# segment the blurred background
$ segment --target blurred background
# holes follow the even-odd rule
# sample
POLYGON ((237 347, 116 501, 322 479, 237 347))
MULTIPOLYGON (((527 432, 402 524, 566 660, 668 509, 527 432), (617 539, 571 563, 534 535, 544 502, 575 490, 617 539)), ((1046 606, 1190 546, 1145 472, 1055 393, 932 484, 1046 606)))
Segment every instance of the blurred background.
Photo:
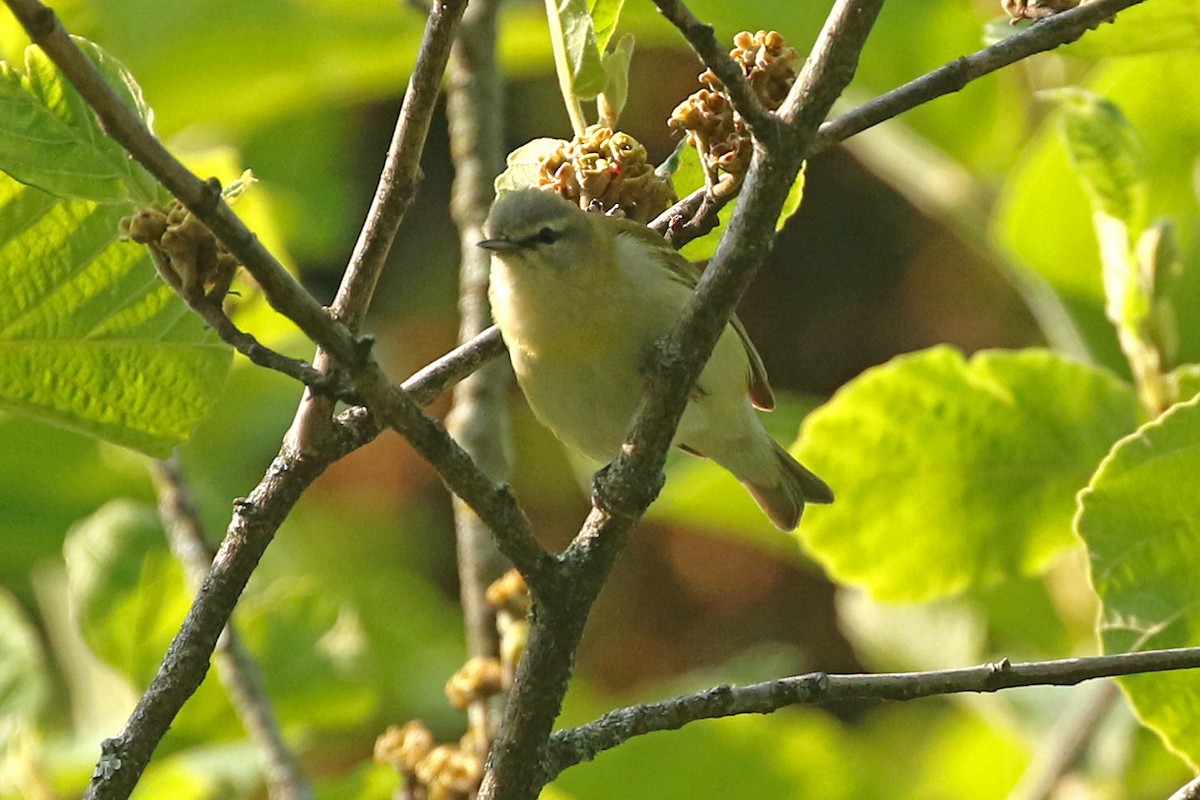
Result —
MULTIPOLYGON (((1193 24, 1153 49, 1128 44, 1108 26, 1067 49, 1004 69, 811 160, 803 207, 787 225, 740 311, 783 400, 768 425, 780 441, 794 442, 804 413, 858 374, 899 354, 946 342, 965 351, 1047 344, 1124 369, 1100 304, 1099 270, 1089 211, 1036 91, 1081 82, 1116 100, 1145 137, 1161 203, 1194 208, 1194 161, 1200 139, 1194 76, 1200 63, 1193 24)), ((611 707, 729 682, 747 682, 814 670, 841 672, 963 666, 1001 654, 1017 660, 1091 653, 1094 606, 1076 564, 923 606, 884 606, 830 583, 792 538, 775 531, 730 478, 682 456, 672 463, 666 490, 622 557, 590 620, 563 723, 580 723, 611 707)), ((228 182, 248 166, 261 181, 237 208, 323 303, 332 297, 370 201, 425 18, 414 6, 383 0, 199 0, 177 5, 132 0, 63 0, 54 6, 68 29, 98 42, 133 71, 156 113, 157 132, 185 159, 228 182)), ((388 797, 395 778, 370 762, 371 743, 386 725, 420 717, 444 738, 458 737, 466 721, 443 700, 441 686, 464 658, 449 497, 435 474, 396 435, 386 435, 331 468, 309 491, 268 552, 235 619, 259 660, 288 737, 323 798, 388 797)), ((0 797, 75 797, 92 771, 99 739, 116 734, 182 618, 190 597, 157 529, 145 459, 62 430, 6 417, 0 420, 0 573, 10 649, 23 655, 24 672, 6 684, 12 713, 0 726, 0 797), (90 581, 114 584, 113 602, 80 618, 78 594, 90 581)), ((1006 798, 1064 714, 1091 688, 884 706, 842 706, 704 724, 639 740, 565 774, 547 794, 580 798, 669 796, 1006 798)), ((391 375, 404 377, 455 345, 458 240, 447 209, 452 172, 444 117, 438 114, 421 163, 425 177, 397 242, 367 326, 391 375)), ((301 394, 293 383, 238 361, 219 408, 180 452, 213 542, 223 533, 232 501, 251 490, 273 457, 301 394)), ((996 1, 930 0, 885 5, 854 84, 835 114, 982 46, 989 31, 1007 27, 996 1)), ((252 751, 212 674, 164 741, 136 797, 264 797, 252 751)), ((638 36, 623 124, 660 162, 677 143, 665 123, 673 107, 695 89, 699 63, 649 2, 629 0, 620 27, 638 36)), ((539 136, 570 138, 570 127, 557 90, 541 2, 504 3, 499 58, 506 77, 506 151, 539 136)), ((587 512, 586 474, 532 418, 515 390, 511 396, 518 493, 546 545, 565 545, 587 512)), ((1187 769, 1120 709, 1084 756, 1085 768, 1057 788, 1060 797, 1164 797, 1188 777, 1187 769)), ((804 53, 829 6, 816 0, 693 1, 691 8, 727 42, 740 30, 776 29, 804 53)), ((262 312, 247 325, 272 344, 304 358, 312 348, 262 312)), ((0 12, 0 56, 18 64, 26 41, 6 12, 0 12)))

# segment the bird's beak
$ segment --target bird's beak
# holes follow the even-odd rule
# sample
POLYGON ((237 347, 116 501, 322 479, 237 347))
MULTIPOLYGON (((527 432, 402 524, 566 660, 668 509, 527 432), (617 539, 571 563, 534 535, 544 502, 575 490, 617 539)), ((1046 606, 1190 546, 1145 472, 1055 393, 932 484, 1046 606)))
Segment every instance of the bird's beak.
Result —
POLYGON ((520 245, 508 239, 500 238, 486 239, 477 243, 478 246, 487 250, 497 253, 508 253, 520 249, 520 245))

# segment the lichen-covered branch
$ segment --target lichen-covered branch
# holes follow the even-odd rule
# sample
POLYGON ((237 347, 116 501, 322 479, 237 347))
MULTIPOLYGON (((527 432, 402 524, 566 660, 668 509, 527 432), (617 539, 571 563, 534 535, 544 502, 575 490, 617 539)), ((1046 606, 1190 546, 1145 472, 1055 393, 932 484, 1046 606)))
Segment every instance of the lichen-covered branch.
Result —
MULTIPOLYGON (((262 755, 269 800, 314 800, 313 788, 297 769, 293 755, 286 743, 253 657, 243 644, 232 624, 228 624, 218 641, 213 657, 221 681, 229 693, 232 704, 249 736, 262 755)), ((181 465, 176 457, 154 463, 152 472, 158 495, 159 512, 172 550, 183 565, 190 584, 197 590, 205 579, 215 554, 206 540, 198 511, 191 497, 181 465)))
MULTIPOLYGON (((460 251, 459 312, 459 342, 469 341, 492 324, 487 296, 491 255, 476 244, 485 237, 482 230, 493 196, 493 179, 504 167, 501 85, 495 62, 497 0, 474 0, 465 13, 452 49, 448 72, 446 109, 455 174, 451 195, 451 213, 459 234, 460 251)), ((455 387, 453 407, 447 419, 447 429, 486 474, 497 480, 506 480, 510 472, 507 403, 510 374, 506 363, 493 362, 455 387)), ((486 588, 508 568, 486 524, 462 501, 456 498, 454 505, 460 599, 462 603, 469 656, 497 656, 498 644, 494 612, 485 601, 486 588)))
POLYGON ((1160 671, 1200 668, 1200 648, 1174 649, 1015 664, 1006 660, 962 669, 905 673, 834 675, 814 673, 739 687, 721 685, 698 693, 611 711, 589 724, 555 733, 546 759, 547 779, 551 779, 565 768, 589 759, 636 736, 663 730, 674 730, 696 721, 745 714, 768 714, 788 706, 851 700, 905 701, 956 693, 987 692, 1037 685, 1067 686, 1100 678, 1160 671))

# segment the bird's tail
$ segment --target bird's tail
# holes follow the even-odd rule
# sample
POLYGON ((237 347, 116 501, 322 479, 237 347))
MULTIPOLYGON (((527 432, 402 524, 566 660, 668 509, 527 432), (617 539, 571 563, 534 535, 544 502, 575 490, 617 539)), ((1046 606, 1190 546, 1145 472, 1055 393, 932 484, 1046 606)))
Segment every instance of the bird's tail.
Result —
POLYGON ((743 483, 760 507, 780 530, 794 530, 799 523, 805 502, 818 503, 832 503, 834 499, 833 491, 823 480, 798 462, 783 448, 776 443, 772 442, 780 467, 777 473, 777 481, 770 485, 758 484, 747 481, 743 483))

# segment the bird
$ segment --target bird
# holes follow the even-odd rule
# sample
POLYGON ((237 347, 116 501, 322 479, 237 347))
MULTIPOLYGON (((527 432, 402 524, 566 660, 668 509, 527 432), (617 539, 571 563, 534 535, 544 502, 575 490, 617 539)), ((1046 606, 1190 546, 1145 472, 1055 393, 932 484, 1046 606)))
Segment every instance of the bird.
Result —
MULTIPOLYGON (((500 193, 489 211, 479 246, 491 251, 489 298, 494 319, 508 350, 516 378, 535 417, 571 449, 600 463, 612 462, 628 435, 647 384, 646 368, 656 342, 668 334, 692 299, 701 271, 650 229, 628 219, 584 210, 555 193, 525 187, 500 193)), ((755 409, 772 410, 774 399, 762 361, 738 318, 730 318, 691 394, 672 443, 691 454, 709 458, 736 476, 777 528, 791 531, 798 526, 805 503, 831 503, 834 493, 824 481, 801 464, 767 434, 755 409)))

